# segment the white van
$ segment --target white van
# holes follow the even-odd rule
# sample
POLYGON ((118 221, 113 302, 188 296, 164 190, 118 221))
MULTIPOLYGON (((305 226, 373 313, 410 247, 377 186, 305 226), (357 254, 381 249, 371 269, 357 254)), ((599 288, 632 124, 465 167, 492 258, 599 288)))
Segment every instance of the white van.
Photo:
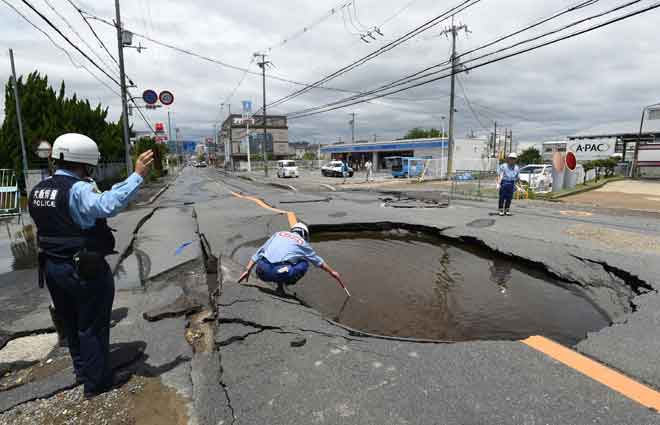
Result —
POLYGON ((291 160, 279 160, 277 168, 277 176, 280 178, 290 177, 293 178, 298 178, 299 176, 298 168, 296 165, 295 161, 291 160))

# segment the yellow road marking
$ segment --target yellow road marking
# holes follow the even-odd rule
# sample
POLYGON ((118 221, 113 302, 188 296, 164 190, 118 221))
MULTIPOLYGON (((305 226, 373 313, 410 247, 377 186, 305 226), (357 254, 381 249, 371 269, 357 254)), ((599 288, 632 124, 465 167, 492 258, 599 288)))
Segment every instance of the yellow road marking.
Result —
POLYGON ((541 352, 571 368, 635 401, 644 406, 660 412, 660 392, 638 382, 587 357, 542 336, 533 336, 521 341, 521 342, 536 350, 541 352))
POLYGON ((263 208, 277 213, 286 215, 289 225, 292 226, 298 222, 296 215, 292 212, 278 209, 271 206, 267 204, 262 200, 258 198, 240 194, 235 192, 231 192, 232 195, 236 197, 254 202, 258 205, 263 208))

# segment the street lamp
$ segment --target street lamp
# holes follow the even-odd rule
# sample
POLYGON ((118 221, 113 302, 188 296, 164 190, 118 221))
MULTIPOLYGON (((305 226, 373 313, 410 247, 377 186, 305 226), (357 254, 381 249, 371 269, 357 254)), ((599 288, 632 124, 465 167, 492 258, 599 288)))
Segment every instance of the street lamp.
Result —
POLYGON ((441 116, 442 124, 442 138, 446 137, 445 136, 445 124, 446 116, 442 115, 444 116, 441 116))
MULTIPOLYGON (((635 149, 633 163, 631 169, 631 177, 638 177, 638 165, 639 145, 641 141, 644 121, 645 116, 648 111, 655 107, 660 107, 660 103, 656 103, 654 104, 648 105, 643 108, 641 116, 640 126, 639 130, 638 139, 635 145, 635 149)), ((625 143, 624 145, 624 152, 625 150, 625 143)))

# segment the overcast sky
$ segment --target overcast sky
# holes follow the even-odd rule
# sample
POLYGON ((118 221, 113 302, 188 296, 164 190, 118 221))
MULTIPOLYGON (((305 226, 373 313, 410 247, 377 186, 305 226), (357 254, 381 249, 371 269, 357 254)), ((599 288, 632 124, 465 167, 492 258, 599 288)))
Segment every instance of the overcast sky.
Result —
MULTIPOLYGON (((644 105, 660 101, 660 66, 658 25, 660 8, 650 12, 561 43, 462 74, 460 80, 480 122, 466 105, 462 88, 457 85, 457 137, 472 130, 483 135, 497 120, 498 126, 512 128, 517 140, 534 141, 556 138, 609 121, 637 120, 644 105)), ((278 42, 310 25, 338 3, 330 0, 209 1, 124 0, 121 15, 127 29, 242 67, 249 65, 253 53, 274 45, 269 57, 275 66, 267 72, 295 81, 311 83, 348 64, 454 6, 460 0, 355 0, 356 18, 339 12, 283 45, 278 42), (384 36, 368 44, 361 41, 355 27, 380 26, 384 36), (408 5, 398 16, 393 14, 408 5)), ((171 90, 177 99, 170 110, 185 137, 211 135, 214 123, 228 112, 220 107, 237 85, 243 73, 161 47, 137 38, 148 50, 126 50, 126 71, 138 86, 132 93, 139 96, 144 89, 171 90)), ((411 127, 440 127, 449 109, 449 80, 446 79, 384 99, 289 122, 291 141, 306 140, 326 143, 350 139, 349 112, 357 113, 357 138, 381 140, 400 137, 411 127)), ((56 85, 64 79, 69 92, 109 106, 111 120, 117 120, 121 110, 119 97, 83 70, 77 67, 42 34, 33 28, 5 4, 0 2, 0 51, 4 82, 10 75, 8 48, 14 49, 18 74, 40 70, 56 85)), ((444 23, 327 84, 332 87, 353 90, 367 90, 450 58, 450 40, 440 34, 444 23)), ((472 33, 459 35, 457 52, 466 51, 578 2, 578 0, 484 0, 457 16, 457 23, 466 24, 472 33)), ((67 0, 29 0, 83 49, 87 48, 49 6, 53 5, 108 64, 98 63, 112 75, 118 72, 67 0)), ((505 42, 503 46, 624 3, 619 1, 603 0, 505 42)), ((273 109, 272 113, 285 114, 338 99, 346 94, 323 90, 315 90, 273 109)), ((231 99, 232 111, 239 112, 241 100, 251 99, 256 107, 261 105, 261 78, 249 74, 231 99)), ((84 10, 110 20, 115 16, 113 0, 72 0, 84 10)), ((299 87, 271 79, 267 80, 268 102, 294 91, 299 87)), ((114 55, 117 49, 114 28, 92 21, 93 25, 114 55)), ((19 0, 8 0, 41 28, 47 25, 19 0)), ((151 122, 167 121, 167 109, 144 112, 151 122)), ((116 91, 114 84, 72 51, 74 62, 84 63, 116 91)), ((135 114, 132 118, 135 129, 147 128, 135 114)), ((74 50, 49 30, 56 42, 70 51, 74 50)), ((626 11, 654 3, 644 0, 626 11)), ((249 69, 260 71, 253 62, 249 69)))

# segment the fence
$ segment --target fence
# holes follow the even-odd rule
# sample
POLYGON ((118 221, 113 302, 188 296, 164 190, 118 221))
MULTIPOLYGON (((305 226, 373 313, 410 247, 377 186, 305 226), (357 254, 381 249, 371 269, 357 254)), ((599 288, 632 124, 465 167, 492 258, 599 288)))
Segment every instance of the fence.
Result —
POLYGON ((20 207, 20 195, 17 178, 13 170, 4 169, 0 169, 0 217, 9 217, 20 216, 21 212, 20 207))
POLYGON ((482 199, 485 198, 496 198, 498 194, 496 178, 498 173, 491 171, 458 170, 449 176, 449 187, 452 198, 482 199))

